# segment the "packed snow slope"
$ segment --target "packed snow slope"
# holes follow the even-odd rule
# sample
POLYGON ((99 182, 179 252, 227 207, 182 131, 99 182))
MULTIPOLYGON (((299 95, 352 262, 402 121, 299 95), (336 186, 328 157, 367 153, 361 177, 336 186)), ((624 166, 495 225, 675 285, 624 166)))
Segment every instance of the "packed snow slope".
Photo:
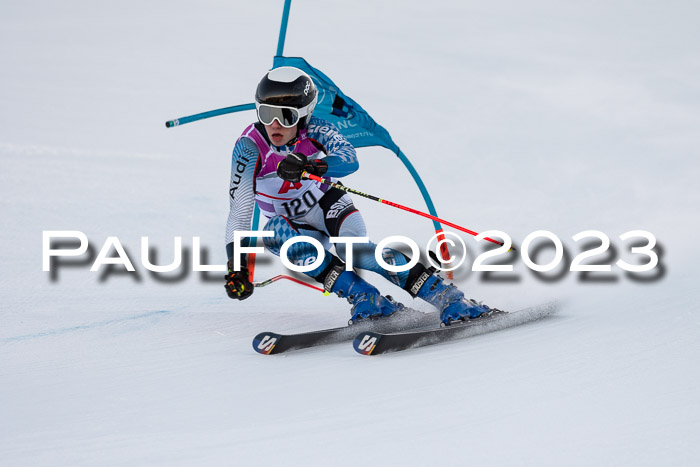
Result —
MULTIPOLYGON (((250 344, 259 331, 291 332, 341 325, 349 318, 349 304, 288 282, 261 288, 245 303, 227 299, 220 274, 191 273, 192 237, 200 237, 205 262, 223 264, 231 148, 254 115, 248 111, 166 130, 164 120, 215 108, 251 102, 255 85, 272 63, 283 2, 106 2, 4 2, 0 8, 0 188, 2 192, 0 350, 0 464, 11 465, 422 465, 696 465, 700 462, 700 300, 697 244, 700 166, 700 39, 697 2, 423 2, 347 2, 297 1, 293 3, 284 54, 304 57, 327 74, 390 132, 423 177, 441 217, 478 231, 496 229, 508 232, 518 245, 531 231, 549 230, 562 239, 568 252, 559 268, 538 278, 515 253, 514 273, 485 275, 470 271, 471 260, 483 247, 464 235, 472 258, 456 272, 455 282, 471 296, 497 307, 514 310, 557 298, 564 304, 557 315, 534 324, 446 344, 379 357, 360 357, 348 343, 275 357, 257 355, 250 344), (128 274, 120 265, 91 272, 87 255, 42 272, 42 230, 78 230, 88 236, 93 260, 108 237, 117 236, 137 270, 128 274), (566 269, 590 239, 574 242, 571 236, 593 228, 611 237, 612 250, 587 261, 614 265, 610 273, 579 274, 566 269), (648 274, 625 274, 614 261, 643 262, 618 235, 640 228, 656 235, 660 264, 648 274), (141 264, 141 236, 148 236, 158 265, 172 261, 174 237, 183 237, 186 265, 172 274, 151 274, 141 264)), ((421 210, 425 204, 399 159, 382 148, 359 149, 361 170, 343 180, 347 185, 421 210)), ((424 245, 433 232, 429 220, 356 197, 373 239, 402 234, 424 245)), ((269 253, 260 260, 255 276, 262 280, 283 270, 269 253)), ((429 311, 378 277, 364 276, 405 303, 429 311)), ((544 265, 554 254, 545 246, 535 258, 544 265)))

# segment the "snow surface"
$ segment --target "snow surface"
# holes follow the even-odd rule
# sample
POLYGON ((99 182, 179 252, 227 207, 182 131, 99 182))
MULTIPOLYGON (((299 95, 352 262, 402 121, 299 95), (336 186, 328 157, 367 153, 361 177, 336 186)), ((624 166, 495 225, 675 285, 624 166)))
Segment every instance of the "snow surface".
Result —
MULTIPOLYGON (((248 111, 166 130, 164 120, 252 100, 255 84, 272 63, 283 2, 100 2, 4 2, 0 8, 0 187, 1 191, 0 465, 12 465, 469 465, 698 465, 700 458, 700 333, 697 244, 700 166, 700 40, 697 2, 472 2, 345 2, 297 1, 292 4, 285 54, 303 56, 333 79, 386 127, 419 171, 442 217, 476 230, 500 229, 520 242, 533 230, 556 232, 574 256, 582 249, 570 237, 583 230, 601 230, 610 237, 617 252, 595 259, 635 261, 619 234, 645 229, 657 236, 662 262, 646 281, 636 280, 615 267, 610 274, 562 273, 550 280, 539 279, 518 260, 508 281, 488 281, 464 267, 455 281, 472 296, 499 308, 516 309, 557 298, 565 300, 561 313, 538 323, 456 342, 374 358, 357 355, 349 343, 274 357, 259 356, 250 348, 253 335, 264 330, 290 332, 340 325, 348 319, 348 303, 283 281, 259 290, 245 303, 228 300, 218 274, 152 275, 140 265, 140 236, 149 236, 161 263, 170 262, 175 235, 191 250, 193 236, 199 236, 210 261, 221 263, 232 143, 254 116, 248 111), (88 259, 50 273, 41 271, 43 230, 85 231, 95 255, 109 236, 119 237, 138 271, 90 272, 88 259)), ((422 210, 421 196, 398 160, 383 148, 360 149, 361 171, 343 180, 348 185, 422 210)), ((398 233, 424 243, 432 235, 430 221, 362 199, 355 199, 375 240, 398 233)), ((256 276, 262 279, 283 271, 275 258, 261 260, 256 276)), ((372 277, 382 290, 407 303, 408 295, 372 277)), ((482 248, 466 238, 472 254, 482 248)))

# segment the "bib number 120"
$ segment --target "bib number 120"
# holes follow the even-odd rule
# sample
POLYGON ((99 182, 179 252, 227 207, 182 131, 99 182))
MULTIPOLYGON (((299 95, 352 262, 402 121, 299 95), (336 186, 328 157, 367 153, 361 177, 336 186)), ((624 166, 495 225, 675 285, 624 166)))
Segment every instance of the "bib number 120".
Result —
POLYGON ((281 205, 284 209, 288 218, 296 218, 304 215, 317 203, 317 199, 312 191, 306 191, 300 198, 296 198, 289 201, 281 203, 281 205))

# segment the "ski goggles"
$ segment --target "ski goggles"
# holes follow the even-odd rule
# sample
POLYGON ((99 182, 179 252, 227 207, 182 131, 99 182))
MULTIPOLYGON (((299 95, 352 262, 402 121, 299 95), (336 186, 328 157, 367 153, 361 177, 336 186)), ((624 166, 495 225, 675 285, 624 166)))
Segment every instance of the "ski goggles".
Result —
POLYGON ((267 104, 261 104, 256 102, 256 108, 259 121, 264 125, 272 125, 275 119, 279 122, 280 125, 286 128, 290 128, 296 125, 302 117, 307 116, 307 106, 301 109, 297 109, 292 107, 280 106, 275 106, 267 104))

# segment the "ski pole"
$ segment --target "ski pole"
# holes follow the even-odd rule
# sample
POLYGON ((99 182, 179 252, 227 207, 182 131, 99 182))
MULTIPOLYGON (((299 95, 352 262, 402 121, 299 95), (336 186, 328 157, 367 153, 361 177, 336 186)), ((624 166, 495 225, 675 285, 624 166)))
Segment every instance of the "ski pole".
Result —
POLYGON ((316 286, 303 281, 293 277, 285 275, 278 275, 264 281, 252 283, 256 287, 263 287, 268 285, 281 279, 286 279, 319 291, 326 295, 326 296, 330 294, 322 288, 316 286))
MULTIPOLYGON (((304 171, 301 178, 305 178, 337 188, 346 192, 358 195, 368 199, 372 200, 416 214, 444 224, 453 228, 474 236, 480 235, 478 233, 427 213, 408 207, 371 195, 359 191, 354 189, 309 173, 304 171)), ((503 243, 493 239, 486 237, 485 240, 502 246, 503 243)), ((511 250, 516 250, 512 247, 511 245, 511 250)))

